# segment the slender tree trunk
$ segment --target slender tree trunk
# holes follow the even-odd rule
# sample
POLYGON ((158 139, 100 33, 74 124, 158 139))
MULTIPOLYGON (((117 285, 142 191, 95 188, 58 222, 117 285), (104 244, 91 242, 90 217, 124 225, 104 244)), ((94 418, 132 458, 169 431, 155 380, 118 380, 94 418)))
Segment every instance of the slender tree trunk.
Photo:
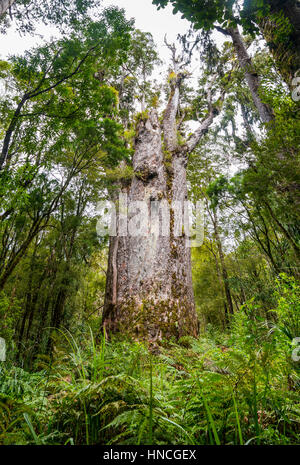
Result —
POLYGON ((238 59, 241 68, 245 73, 245 77, 247 82, 255 105, 259 113, 261 119, 263 123, 267 123, 273 120, 274 116, 272 110, 267 104, 263 103, 259 94, 260 80, 258 75, 253 65, 252 60, 247 51, 245 44, 241 35, 239 32, 238 28, 229 28, 228 32, 232 39, 233 43, 238 59))
MULTIPOLYGON (((40 318, 39 325, 38 323, 37 335, 35 343, 36 348, 39 352, 40 353, 47 353, 48 339, 47 337, 46 343, 42 347, 42 343, 45 339, 45 330, 48 325, 46 324, 47 322, 48 315, 51 302, 51 297, 54 292, 54 287, 52 284, 52 289, 51 289, 46 297, 45 301, 40 308, 39 316, 40 318)), ((54 272, 53 279, 54 281, 56 277, 56 272, 54 272)), ((50 321, 49 324, 50 326, 50 321)))
POLYGON ((265 200, 263 202, 267 209, 270 214, 271 217, 277 225, 286 238, 289 243, 294 251, 295 255, 296 255, 297 261, 300 261, 300 248, 298 244, 288 230, 278 219, 276 215, 273 211, 269 203, 265 200))
POLYGON ((16 0, 0 0, 0 17, 4 16, 4 15, 7 11, 12 5, 15 1, 16 0))
POLYGON ((0 157, 0 170, 2 170, 7 162, 9 162, 10 157, 9 156, 9 150, 14 131, 16 129, 21 111, 29 97, 29 95, 25 93, 18 105, 11 120, 10 124, 5 134, 3 145, 0 157))
POLYGON ((52 330, 55 329, 59 329, 64 318, 64 310, 66 301, 68 297, 68 291, 71 282, 70 277, 70 264, 68 261, 64 270, 64 276, 61 281, 57 283, 55 287, 58 288, 58 292, 52 305, 52 309, 51 314, 49 327, 51 328, 47 343, 47 353, 51 354, 53 349, 53 345, 52 330))
POLYGON ((36 236, 40 230, 41 220, 36 220, 32 226, 26 238, 22 244, 16 252, 12 256, 5 267, 3 267, 3 271, 0 277, 0 290, 3 289, 7 281, 10 276, 25 254, 32 241, 36 236))
POLYGON ((221 267, 222 276, 227 305, 226 308, 227 312, 226 317, 227 323, 229 323, 230 316, 228 315, 234 313, 233 305, 230 288, 228 282, 228 275, 227 268, 225 263, 225 259, 221 239, 219 234, 219 230, 217 214, 214 212, 211 216, 213 221, 214 233, 218 249, 221 267))
POLYGON ((226 300, 225 290, 223 284, 223 278, 219 264, 217 256, 213 251, 213 244, 210 250, 213 256, 215 261, 216 269, 217 274, 222 296, 224 309, 223 322, 223 329, 225 330, 228 323, 229 318, 228 317, 228 310, 226 300))

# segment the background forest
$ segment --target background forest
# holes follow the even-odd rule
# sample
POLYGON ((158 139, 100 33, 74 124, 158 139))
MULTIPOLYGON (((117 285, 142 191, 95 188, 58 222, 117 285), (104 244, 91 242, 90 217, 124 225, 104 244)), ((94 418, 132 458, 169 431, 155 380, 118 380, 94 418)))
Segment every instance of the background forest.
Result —
POLYGON ((300 7, 296 0, 195 0, 152 0, 158 11, 168 5, 190 22, 190 29, 173 44, 165 41, 170 57, 168 70, 162 73, 163 65, 150 31, 140 31, 119 7, 103 7, 100 0, 52 1, 28 0, 0 1, 1 33, 5 34, 13 24, 23 34, 34 34, 39 21, 56 26, 59 36, 0 62, 0 336, 6 343, 6 360, 0 361, 0 444, 298 444, 300 429, 300 267, 299 193, 300 7), (157 345, 148 338, 135 338, 125 332, 110 335, 102 324, 108 268, 109 238, 97 236, 98 202, 108 198, 121 186, 138 177, 132 165, 139 127, 158 111, 161 121, 166 121, 164 109, 181 87, 175 116, 177 145, 187 149, 188 198, 205 203, 205 229, 203 246, 191 249, 194 296, 199 323, 199 336, 167 337, 157 345))

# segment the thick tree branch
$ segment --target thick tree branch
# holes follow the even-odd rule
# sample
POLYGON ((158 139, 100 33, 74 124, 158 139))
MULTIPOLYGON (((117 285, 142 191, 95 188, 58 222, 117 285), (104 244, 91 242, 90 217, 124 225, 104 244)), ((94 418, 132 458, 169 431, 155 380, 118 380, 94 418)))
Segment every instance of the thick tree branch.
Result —
POLYGON ((163 125, 164 137, 165 147, 167 151, 171 151, 175 150, 177 143, 176 118, 178 110, 179 105, 180 93, 180 86, 182 79, 181 75, 175 77, 172 85, 171 92, 165 113, 164 112, 163 125))
POLYGON ((217 25, 215 25, 214 28, 219 32, 226 36, 230 36, 230 33, 228 32, 229 31, 217 25))
POLYGON ((196 147, 200 141, 202 137, 206 134, 214 119, 219 115, 225 96, 225 91, 223 91, 218 101, 214 103, 212 101, 212 94, 211 92, 212 82, 207 92, 208 102, 208 116, 203 120, 198 128, 188 139, 185 145, 185 149, 187 153, 191 153, 196 147))

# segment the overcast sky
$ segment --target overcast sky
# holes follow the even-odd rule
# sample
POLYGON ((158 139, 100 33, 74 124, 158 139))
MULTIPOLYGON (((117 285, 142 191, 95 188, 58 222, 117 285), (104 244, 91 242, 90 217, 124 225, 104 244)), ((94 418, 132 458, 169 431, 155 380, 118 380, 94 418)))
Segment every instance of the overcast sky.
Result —
MULTIPOLYGON (((181 19, 180 14, 173 15, 171 7, 158 11, 156 7, 153 5, 151 0, 103 0, 101 5, 106 6, 114 5, 126 9, 126 16, 129 18, 135 18, 136 27, 146 32, 151 32, 159 48, 161 58, 168 59, 168 52, 163 43, 164 35, 167 34, 169 40, 175 40, 177 34, 186 32, 190 24, 185 20, 181 19)), ((21 37, 11 26, 6 35, 0 35, 0 56, 4 58, 11 54, 22 53, 27 49, 42 42, 41 37, 26 35, 21 37)), ((37 28, 37 32, 43 35, 47 39, 56 34, 55 29, 41 25, 37 28)))
POLYGON ((189 22, 181 18, 181 14, 173 15, 172 11, 171 5, 164 9, 157 10, 157 7, 152 4, 152 0, 104 0, 102 5, 116 5, 120 8, 124 8, 128 18, 135 18, 135 26, 145 32, 151 32, 159 50, 160 57, 165 60, 170 56, 167 48, 164 44, 164 37, 167 33, 168 41, 174 41, 178 33, 185 33, 189 28, 189 22))

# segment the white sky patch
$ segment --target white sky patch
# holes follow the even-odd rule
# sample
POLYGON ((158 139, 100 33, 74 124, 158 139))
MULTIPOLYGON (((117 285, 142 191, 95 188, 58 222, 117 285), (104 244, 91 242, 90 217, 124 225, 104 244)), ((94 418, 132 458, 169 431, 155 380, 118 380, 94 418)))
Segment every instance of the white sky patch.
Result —
POLYGON ((42 45, 46 41, 53 37, 59 37, 59 34, 56 28, 52 26, 46 26, 42 24, 37 25, 35 35, 26 34, 21 36, 20 33, 18 33, 13 25, 9 28, 6 34, 0 35, 0 58, 4 59, 11 55, 17 55, 22 54, 33 47, 42 45))
MULTIPOLYGON (((153 5, 151 0, 102 0, 102 8, 110 6, 115 6, 126 9, 126 18, 135 18, 135 26, 145 32, 151 32, 158 46, 160 55, 163 60, 168 60, 169 54, 167 49, 163 42, 164 36, 166 33, 169 40, 174 41, 178 33, 184 34, 189 28, 189 22, 180 18, 181 14, 173 15, 171 6, 158 11, 156 6, 153 5)), ((21 36, 15 29, 13 25, 8 29, 7 34, 0 36, 0 55, 3 59, 13 54, 20 54, 34 46, 42 45, 44 39, 37 34, 43 35, 46 41, 52 36, 57 36, 59 35, 55 27, 39 24, 36 29, 36 34, 32 36, 28 34, 21 36)))
POLYGON ((149 32, 153 35, 154 41, 158 47, 160 58, 163 60, 169 61, 170 52, 164 44, 164 36, 167 35, 169 42, 175 41, 178 34, 184 34, 191 27, 189 22, 181 18, 181 14, 173 15, 171 6, 158 10, 156 6, 152 4, 152 0, 103 0, 103 6, 117 6, 126 10, 126 18, 135 18, 135 27, 145 32, 149 32))

